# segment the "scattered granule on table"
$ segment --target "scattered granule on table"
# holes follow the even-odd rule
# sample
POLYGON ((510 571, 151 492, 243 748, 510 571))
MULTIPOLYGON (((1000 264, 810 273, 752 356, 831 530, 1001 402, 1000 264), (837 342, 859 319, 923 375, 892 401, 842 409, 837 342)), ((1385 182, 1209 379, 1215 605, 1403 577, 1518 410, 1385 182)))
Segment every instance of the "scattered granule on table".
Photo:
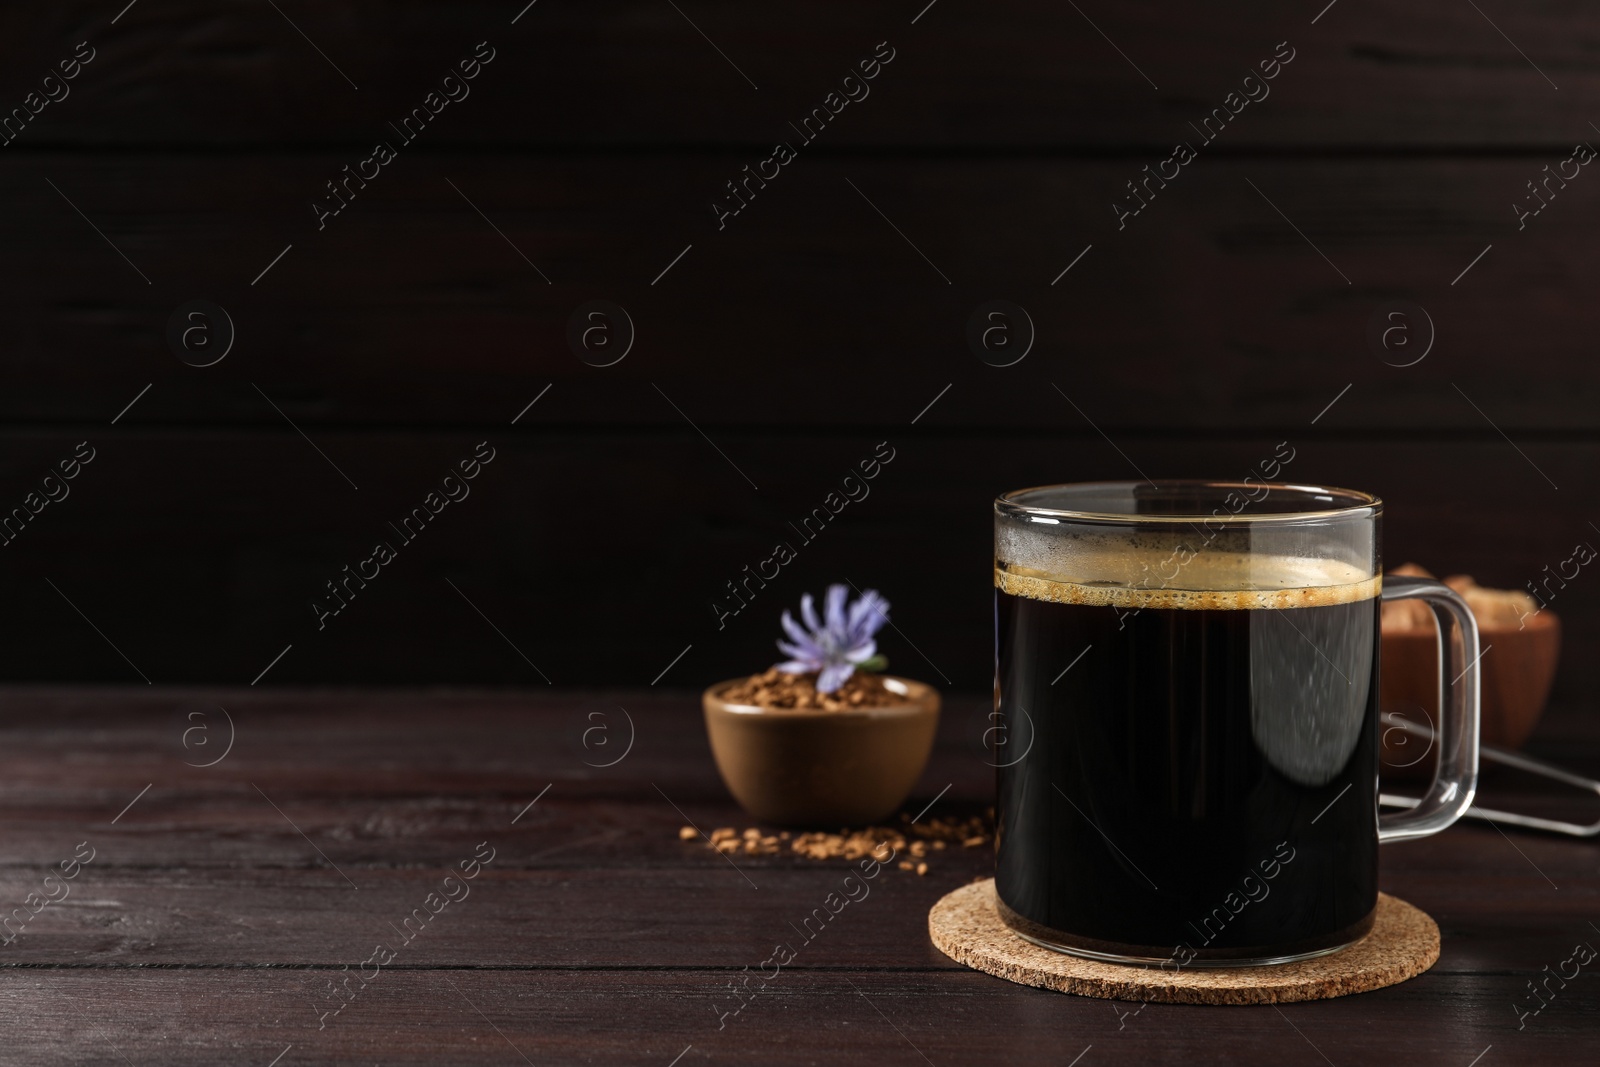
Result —
MULTIPOLYGON (((992 807, 986 817, 936 817, 924 823, 914 823, 904 814, 899 828, 878 826, 832 832, 764 833, 757 826, 739 830, 729 826, 715 829, 709 834, 709 846, 722 854, 778 855, 786 851, 811 860, 883 858, 887 848, 892 856, 909 855, 897 863, 897 868, 926 876, 930 855, 958 843, 964 848, 977 848, 992 840, 992 807)), ((697 830, 686 826, 679 830, 679 840, 690 841, 701 836, 697 830)))
MULTIPOLYGON (((777 855, 781 850, 781 843, 789 839, 790 835, 787 831, 779 834, 764 834, 757 828, 748 828, 741 833, 732 827, 714 829, 709 836, 709 846, 724 854, 739 853, 750 855, 777 855)), ((700 835, 691 826, 680 829, 680 840, 689 840, 700 835)))
POLYGON ((838 711, 854 708, 891 706, 906 703, 906 697, 886 687, 881 677, 865 672, 856 672, 838 689, 831 693, 819 693, 815 688, 816 674, 791 674, 772 668, 761 674, 750 676, 719 694, 726 703, 766 708, 838 711))

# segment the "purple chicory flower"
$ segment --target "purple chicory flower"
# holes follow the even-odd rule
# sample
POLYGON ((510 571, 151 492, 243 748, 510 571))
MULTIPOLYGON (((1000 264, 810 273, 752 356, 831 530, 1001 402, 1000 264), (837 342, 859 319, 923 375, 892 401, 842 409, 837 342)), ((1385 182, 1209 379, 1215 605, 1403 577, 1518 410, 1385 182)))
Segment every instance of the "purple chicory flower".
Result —
POLYGON ((782 613, 781 623, 791 641, 777 641, 778 648, 792 658, 776 668, 788 673, 818 672, 816 688, 819 693, 830 693, 839 689, 862 663, 876 656, 876 646, 873 636, 888 619, 889 603, 875 590, 866 590, 855 602, 847 604, 849 586, 835 583, 827 589, 823 620, 818 620, 812 595, 804 594, 800 609, 804 627, 796 623, 787 609, 782 613))

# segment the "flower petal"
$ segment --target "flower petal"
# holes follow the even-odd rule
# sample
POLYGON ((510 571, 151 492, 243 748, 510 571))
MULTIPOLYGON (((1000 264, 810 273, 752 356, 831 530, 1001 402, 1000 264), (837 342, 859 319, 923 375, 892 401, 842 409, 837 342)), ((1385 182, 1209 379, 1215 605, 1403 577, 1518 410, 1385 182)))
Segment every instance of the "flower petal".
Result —
POLYGON ((810 646, 778 640, 775 645, 784 653, 801 662, 809 662, 815 665, 810 669, 820 669, 824 659, 810 646))
POLYGON ((787 673, 795 674, 804 673, 808 673, 817 669, 816 667, 803 662, 795 661, 788 661, 776 665, 775 669, 787 673))
POLYGON ((787 609, 782 612, 780 620, 784 630, 796 644, 807 647, 815 647, 811 636, 794 621, 787 609))
POLYGON ((845 641, 848 628, 848 620, 845 607, 849 593, 849 586, 842 584, 829 585, 826 596, 825 618, 828 630, 834 635, 836 642, 841 644, 845 641))
POLYGON ((823 629, 817 617, 812 596, 807 593, 802 596, 801 603, 801 614, 807 629, 814 634, 823 629))
POLYGON ((858 664, 873 657, 876 653, 876 643, 869 638, 865 643, 854 646, 845 653, 845 659, 852 664, 858 664))
POLYGON ((839 689, 849 678, 854 672, 854 666, 850 664, 833 664, 823 669, 820 673, 815 687, 819 693, 831 693, 839 689))
POLYGON ((866 590, 851 608, 848 630, 854 640, 869 638, 888 621, 889 603, 875 590, 866 590))

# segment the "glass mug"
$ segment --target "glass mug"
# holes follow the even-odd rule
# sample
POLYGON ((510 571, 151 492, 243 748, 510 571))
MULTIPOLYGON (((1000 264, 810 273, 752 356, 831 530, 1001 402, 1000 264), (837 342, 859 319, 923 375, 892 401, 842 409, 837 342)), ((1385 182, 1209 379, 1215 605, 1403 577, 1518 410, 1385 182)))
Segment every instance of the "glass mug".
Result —
POLYGON ((1252 482, 1165 481, 1069 484, 1013 491, 995 501, 997 836, 996 890, 1000 915, 1013 930, 1040 945, 1105 961, 1186 966, 1240 966, 1288 962, 1333 952, 1361 938, 1371 928, 1377 904, 1378 843, 1430 835, 1452 824, 1471 804, 1477 778, 1479 717, 1478 632, 1464 600, 1438 581, 1381 576, 1381 501, 1365 493, 1314 486, 1252 482), (1440 756, 1432 786, 1414 810, 1378 814, 1380 600, 1419 597, 1433 609, 1441 636, 1440 756))

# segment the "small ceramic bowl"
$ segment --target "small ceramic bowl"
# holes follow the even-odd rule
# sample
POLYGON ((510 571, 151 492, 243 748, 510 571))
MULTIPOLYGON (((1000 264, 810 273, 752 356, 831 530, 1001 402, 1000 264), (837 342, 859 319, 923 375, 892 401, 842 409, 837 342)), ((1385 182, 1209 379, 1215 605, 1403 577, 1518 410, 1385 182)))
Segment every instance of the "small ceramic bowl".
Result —
POLYGON ((734 679, 709 687, 703 697, 704 715, 714 757, 723 781, 739 803, 758 820, 770 824, 835 828, 868 825, 893 813, 906 799, 925 767, 937 729, 940 701, 938 692, 923 682, 883 675, 884 686, 908 698, 906 704, 838 711, 766 708, 728 703, 719 695, 745 679, 734 679))
MULTIPOLYGON (((1559 655, 1561 630, 1558 618, 1548 611, 1527 617, 1524 628, 1480 626, 1481 742, 1513 751, 1524 743, 1541 718, 1554 678, 1559 655)), ((1437 727, 1439 670, 1437 632, 1430 629, 1385 632, 1382 636, 1380 706, 1383 711, 1395 713, 1412 722, 1437 727)), ((1401 730, 1379 726, 1383 742, 1381 773, 1397 779, 1431 777, 1436 756, 1426 738, 1406 737, 1401 730)))

